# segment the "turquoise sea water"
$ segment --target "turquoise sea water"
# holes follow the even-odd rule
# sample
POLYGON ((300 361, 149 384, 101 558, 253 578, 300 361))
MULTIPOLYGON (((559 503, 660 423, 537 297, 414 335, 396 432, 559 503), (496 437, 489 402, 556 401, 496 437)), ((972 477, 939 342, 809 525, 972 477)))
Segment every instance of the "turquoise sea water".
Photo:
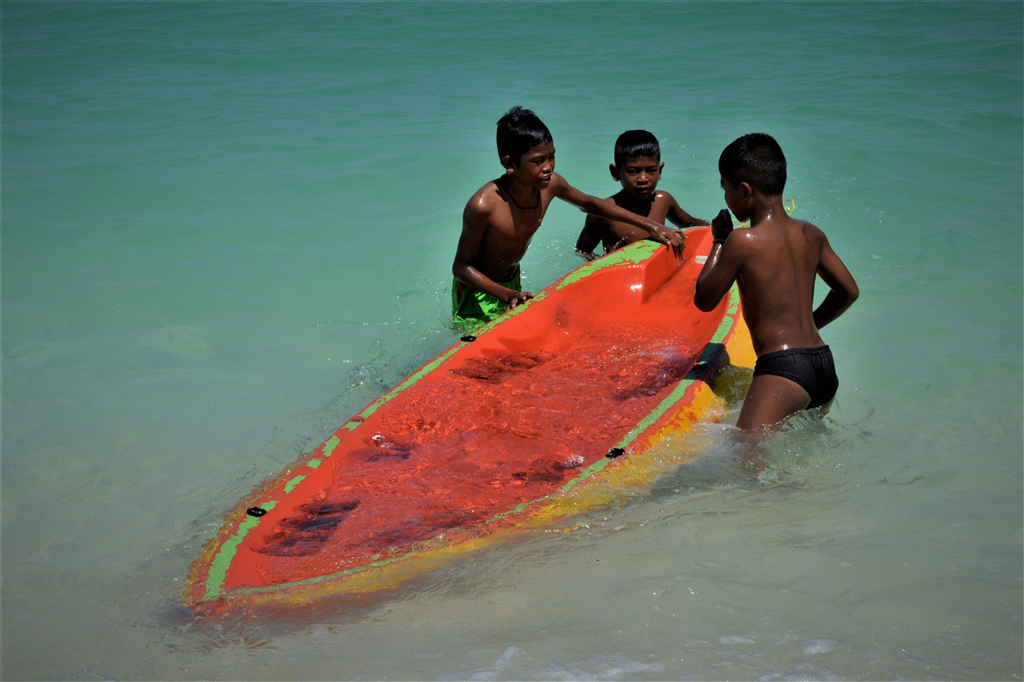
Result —
MULTIPOLYGON (((1022 274, 1024 206, 1021 3, 349 4, 4 3, 3 8, 3 679, 1022 679, 1022 667, 1022 274), (627 503, 435 572, 391 594, 306 618, 210 626, 182 614, 178 598, 190 561, 239 497, 321 442, 342 421, 454 341, 448 325, 450 268, 465 200, 500 171, 493 142, 494 121, 514 103, 534 108, 554 133, 559 172, 583 191, 606 196, 617 190, 606 169, 617 133, 645 127, 661 138, 666 189, 692 214, 710 219, 724 205, 715 168, 719 151, 741 133, 769 131, 787 152, 794 215, 822 227, 861 285, 861 301, 822 334, 835 352, 842 384, 835 409, 824 421, 800 420, 764 445, 774 455, 768 476, 752 482, 725 452, 711 425, 697 435, 700 455, 627 503)), ((581 262, 571 251, 584 217, 570 206, 554 206, 523 263, 527 288, 539 290, 581 262)))

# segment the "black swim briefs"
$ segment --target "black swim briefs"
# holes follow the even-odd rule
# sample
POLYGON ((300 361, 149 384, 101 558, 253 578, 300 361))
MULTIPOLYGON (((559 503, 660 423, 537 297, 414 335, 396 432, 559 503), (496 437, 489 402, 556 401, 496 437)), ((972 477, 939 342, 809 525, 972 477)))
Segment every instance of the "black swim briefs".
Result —
POLYGON ((829 402, 836 394, 839 383, 835 370, 833 357, 829 348, 826 344, 822 347, 789 349, 770 353, 758 357, 754 370, 754 376, 761 374, 775 375, 794 381, 807 391, 811 399, 807 409, 816 408, 829 402))

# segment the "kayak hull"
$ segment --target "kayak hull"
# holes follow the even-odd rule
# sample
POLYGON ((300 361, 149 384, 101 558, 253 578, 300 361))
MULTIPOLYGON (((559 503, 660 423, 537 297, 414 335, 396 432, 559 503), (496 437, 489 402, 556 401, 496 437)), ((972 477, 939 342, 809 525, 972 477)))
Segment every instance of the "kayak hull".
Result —
POLYGON ((240 604, 307 604, 330 595, 376 593, 527 530, 610 503, 622 488, 648 482, 660 473, 659 464, 640 456, 672 434, 691 428, 716 403, 716 381, 729 366, 752 368, 754 356, 735 287, 712 313, 701 313, 692 304, 694 282, 712 245, 709 228, 690 230, 683 259, 654 242, 639 242, 576 269, 526 303, 485 325, 420 368, 342 425, 324 444, 251 493, 226 515, 224 525, 193 563, 184 596, 187 606, 212 611, 240 604))

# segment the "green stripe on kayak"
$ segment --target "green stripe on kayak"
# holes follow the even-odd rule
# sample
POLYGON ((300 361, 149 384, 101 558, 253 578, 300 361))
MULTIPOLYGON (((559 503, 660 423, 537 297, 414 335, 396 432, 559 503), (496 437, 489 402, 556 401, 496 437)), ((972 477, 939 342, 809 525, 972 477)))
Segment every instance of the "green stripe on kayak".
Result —
POLYGON ((555 286, 555 290, 559 290, 569 285, 586 278, 603 269, 628 264, 638 264, 650 258, 662 244, 648 240, 634 243, 628 247, 617 250, 603 257, 593 261, 575 270, 564 278, 555 286))
MULTIPOLYGON (((231 538, 224 542, 211 565, 207 577, 204 599, 210 600, 220 596, 220 590, 226 578, 226 573, 232 562, 239 546, 247 534, 260 523, 261 517, 247 515, 231 538)), ((276 506, 276 502, 271 501, 263 503, 263 509, 270 511, 276 506)))
POLYGON ((375 561, 327 575, 314 577, 283 584, 259 587, 238 588, 232 594, 244 595, 286 590, 296 587, 310 585, 339 578, 350 574, 362 572, 371 569, 380 567, 417 556, 429 550, 446 546, 443 541, 435 538, 423 541, 419 548, 401 556, 375 561))
POLYGON ((330 457, 333 453, 334 449, 340 444, 340 438, 336 435, 332 435, 332 437, 325 442, 322 449, 322 454, 325 459, 330 457))

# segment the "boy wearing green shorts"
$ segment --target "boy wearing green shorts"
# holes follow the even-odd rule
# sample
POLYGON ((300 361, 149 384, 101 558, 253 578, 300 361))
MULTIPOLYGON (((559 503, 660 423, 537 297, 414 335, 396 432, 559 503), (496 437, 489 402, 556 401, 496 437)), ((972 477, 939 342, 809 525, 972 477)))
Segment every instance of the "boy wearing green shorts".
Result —
POLYGON ((532 111, 517 106, 508 111, 497 123, 497 145, 500 162, 505 169, 504 175, 486 184, 471 197, 464 210, 462 231, 453 265, 453 319, 459 327, 479 325, 532 298, 533 293, 520 291, 520 263, 552 200, 558 198, 577 206, 585 212, 638 227, 655 240, 670 245, 679 256, 686 245, 684 234, 608 201, 580 192, 555 172, 555 150, 549 130, 532 111))

